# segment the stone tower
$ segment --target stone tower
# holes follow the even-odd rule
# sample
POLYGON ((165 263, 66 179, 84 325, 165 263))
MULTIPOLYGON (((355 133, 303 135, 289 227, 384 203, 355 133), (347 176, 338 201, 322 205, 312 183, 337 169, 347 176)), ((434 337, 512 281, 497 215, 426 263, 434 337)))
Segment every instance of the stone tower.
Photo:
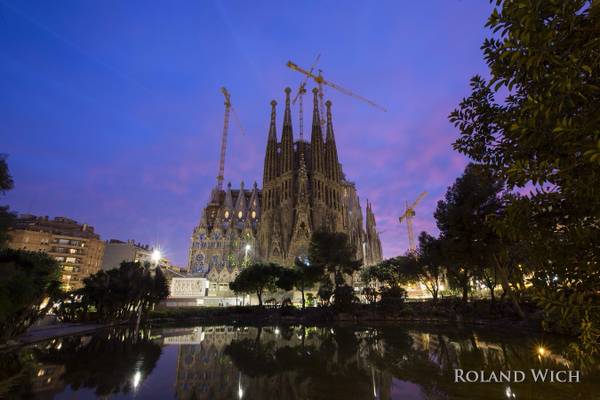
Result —
POLYGON ((313 90, 312 128, 310 141, 294 140, 290 99, 291 89, 286 88, 283 121, 280 141, 277 132, 277 102, 272 100, 264 162, 262 191, 255 183, 251 189, 245 189, 242 181, 238 189, 233 189, 230 183, 226 190, 214 189, 193 232, 188 264, 189 272, 206 276, 211 282, 211 289, 226 290, 228 282, 232 281, 242 268, 256 260, 275 262, 284 265, 292 265, 296 257, 307 255, 311 236, 314 231, 323 230, 347 233, 356 251, 356 257, 368 265, 381 261, 382 253, 371 203, 367 203, 365 225, 361 206, 355 184, 347 179, 339 162, 332 117, 332 102, 326 101, 326 131, 322 132, 317 88, 313 90))
POLYGON ((290 105, 290 89, 286 87, 284 114, 281 141, 278 141, 276 126, 276 101, 271 102, 271 118, 265 155, 263 181, 263 210, 259 231, 259 254, 262 259, 290 266, 296 257, 307 255, 311 233, 317 230, 347 233, 356 250, 356 257, 370 263, 381 261, 381 247, 378 235, 375 229, 375 218, 369 205, 367 217, 367 227, 372 226, 368 234, 363 226, 362 212, 354 184, 346 179, 339 161, 332 118, 332 102, 326 101, 326 132, 323 136, 317 89, 313 89, 313 105, 312 128, 310 142, 300 140, 294 141, 290 105))

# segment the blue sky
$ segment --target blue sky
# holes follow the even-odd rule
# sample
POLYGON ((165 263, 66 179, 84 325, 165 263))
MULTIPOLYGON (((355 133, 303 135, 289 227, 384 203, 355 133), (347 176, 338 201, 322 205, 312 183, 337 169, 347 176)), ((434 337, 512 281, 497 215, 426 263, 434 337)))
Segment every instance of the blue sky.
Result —
MULTIPOLYGON (((296 88, 302 77, 284 66, 288 59, 307 67, 320 52, 323 76, 387 107, 387 114, 330 89, 325 94, 333 103, 333 116, 339 155, 348 178, 356 182, 363 206, 367 198, 373 203, 386 257, 397 255, 407 248, 406 228, 397 222, 405 201, 415 199, 422 190, 429 193, 417 210, 414 229, 436 232, 432 212, 447 188, 461 172, 467 160, 450 148, 458 133, 446 117, 469 92, 468 81, 475 74, 487 74, 479 46, 488 33, 483 27, 492 7, 487 1, 468 0, 347 2, 331 1, 54 1, 0 0, 0 153, 6 153, 16 187, 3 200, 17 212, 70 217, 94 226, 104 239, 131 239, 161 246, 178 265, 185 265, 191 232, 215 182, 223 117, 223 100, 219 88, 226 85, 247 134, 243 135, 232 120, 225 177, 237 187, 240 181, 261 183, 271 98, 279 101, 278 128, 280 132, 285 86, 296 88)), ((298 134, 298 119, 294 113, 294 134, 298 134)))

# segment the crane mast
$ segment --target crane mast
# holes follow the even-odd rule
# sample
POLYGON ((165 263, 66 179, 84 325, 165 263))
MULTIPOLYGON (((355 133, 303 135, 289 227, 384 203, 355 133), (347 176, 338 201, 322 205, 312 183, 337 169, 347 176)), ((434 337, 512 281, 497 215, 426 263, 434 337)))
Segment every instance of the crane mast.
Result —
POLYGON ((406 209, 408 213, 407 217, 406 217, 409 246, 409 251, 413 252, 416 251, 416 245, 414 235, 413 218, 415 214, 414 209, 409 211, 408 206, 408 202, 406 202, 406 209))
POLYGON ((416 214, 415 209, 417 205, 427 194, 427 192, 422 192, 416 200, 409 206, 408 201, 406 203, 405 207, 405 212, 399 218, 399 222, 401 223, 406 219, 408 237, 409 245, 409 252, 414 253, 416 250, 416 243, 414 233, 413 218, 416 214))
POLYGON ((299 109, 299 131, 300 141, 304 141, 304 136, 303 131, 304 133, 303 103, 303 96, 306 92, 305 86, 301 85, 299 89, 298 95, 299 109))
POLYGON ((225 98, 224 106, 225 104, 224 121, 222 135, 220 154, 219 171, 217 178, 217 188, 219 191, 223 189, 224 172, 225 164, 226 149, 227 145, 227 139, 229 126, 229 122, 231 107, 230 95, 226 88, 222 86, 221 91, 225 98))
MULTIPOLYGON (((298 90, 292 102, 294 105, 298 100, 299 104, 299 132, 300 140, 304 142, 304 129, 303 106, 303 97, 306 92, 306 84, 309 76, 305 76, 301 82, 299 86, 298 90)), ((318 54, 310 69, 310 74, 313 71, 320 59, 320 54, 318 54)))
POLYGON ((322 77, 322 71, 320 68, 318 76, 321 78, 318 82, 318 88, 319 94, 318 92, 319 100, 320 122, 322 128, 324 131, 325 121, 324 115, 323 113, 325 108, 324 105, 324 88, 323 86, 324 80, 322 77))

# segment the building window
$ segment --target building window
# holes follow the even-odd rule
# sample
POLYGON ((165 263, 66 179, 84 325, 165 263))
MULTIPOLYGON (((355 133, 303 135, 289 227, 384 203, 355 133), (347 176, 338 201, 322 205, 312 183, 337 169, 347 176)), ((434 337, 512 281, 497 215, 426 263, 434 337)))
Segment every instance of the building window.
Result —
POLYGON ((78 260, 74 257, 66 257, 65 262, 70 263, 76 263, 77 261, 78 260))
POLYGON ((256 217, 256 211, 252 211, 251 216, 254 220, 256 217))
POLYGON ((70 250, 69 248, 69 253, 72 254, 77 254, 77 249, 75 249, 71 248, 70 250))

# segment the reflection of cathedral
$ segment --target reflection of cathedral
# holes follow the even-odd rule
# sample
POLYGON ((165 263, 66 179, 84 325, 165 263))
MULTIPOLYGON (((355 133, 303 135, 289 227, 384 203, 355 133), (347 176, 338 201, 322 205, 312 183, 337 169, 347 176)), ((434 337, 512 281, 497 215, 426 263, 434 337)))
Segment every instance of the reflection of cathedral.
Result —
POLYGON ((347 179, 339 162, 332 121, 331 102, 327 102, 325 136, 322 130, 317 95, 314 91, 314 102, 311 141, 294 140, 290 106, 290 89, 287 87, 281 141, 276 135, 276 102, 272 101, 271 118, 266 147, 262 190, 258 189, 256 183, 249 191, 242 183, 239 190, 228 185, 226 190, 214 190, 193 233, 189 257, 189 272, 203 274, 212 282, 230 282, 241 268, 255 258, 291 266, 297 256, 306 256, 311 234, 318 229, 346 233, 356 249, 356 258, 364 260, 367 265, 380 261, 382 252, 371 204, 367 203, 365 225, 361 207, 354 183, 347 179))

